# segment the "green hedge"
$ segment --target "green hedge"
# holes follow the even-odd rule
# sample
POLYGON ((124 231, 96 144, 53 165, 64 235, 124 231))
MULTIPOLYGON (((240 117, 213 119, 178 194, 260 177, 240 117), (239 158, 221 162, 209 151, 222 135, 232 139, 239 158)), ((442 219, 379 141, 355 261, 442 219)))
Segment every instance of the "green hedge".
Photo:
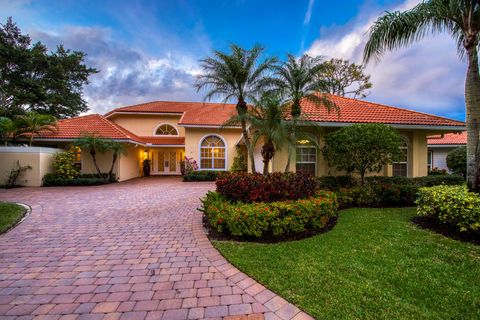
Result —
POLYGON ((215 181, 220 171, 191 171, 193 172, 186 173, 183 177, 183 181, 187 182, 198 181, 215 181))
POLYGON ((112 180, 108 181, 108 175, 99 176, 98 174, 82 174, 77 177, 73 179, 66 179, 59 177, 53 173, 49 173, 44 176, 42 185, 46 187, 51 186, 79 186, 100 185, 107 184, 116 181, 115 175, 112 180))
POLYGON ((434 176, 428 176, 412 178, 398 176, 394 177, 389 177, 377 176, 365 178, 365 183, 362 187, 357 180, 349 176, 341 176, 337 177, 329 176, 318 178, 318 187, 335 192, 337 196, 340 208, 359 207, 399 207, 414 206, 418 190, 422 187, 426 187, 438 185, 461 185, 465 183, 464 177, 453 175, 436 175, 434 176))
POLYGON ((234 204, 228 201, 218 193, 210 191, 202 201, 202 209, 211 227, 217 230, 234 236, 243 237, 259 238, 266 237, 284 237, 302 233, 306 231, 314 230, 318 230, 326 227, 331 218, 336 216, 337 204, 336 198, 334 194, 329 192, 321 192, 313 197, 292 201, 283 201, 267 203, 260 202, 252 203, 244 203, 238 202, 234 204))
POLYGON ((461 232, 475 231, 480 231, 480 196, 474 192, 469 192, 466 186, 436 186, 432 187, 420 188, 418 194, 418 198, 416 202, 418 215, 423 216, 428 216, 436 218, 440 222, 454 226, 461 232))

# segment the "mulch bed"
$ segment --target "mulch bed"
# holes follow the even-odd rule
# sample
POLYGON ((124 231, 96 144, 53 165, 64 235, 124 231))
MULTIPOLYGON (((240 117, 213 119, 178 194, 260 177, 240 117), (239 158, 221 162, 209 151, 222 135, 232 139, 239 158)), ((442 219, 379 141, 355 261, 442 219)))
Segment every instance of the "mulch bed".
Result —
POLYGON ((441 223, 433 217, 429 217, 417 216, 418 217, 413 217, 411 221, 416 225, 423 229, 429 230, 453 239, 464 242, 472 243, 480 246, 480 232, 461 232, 452 226, 441 223))
POLYGON ((209 224, 204 214, 203 219, 203 226, 207 232, 207 236, 210 240, 225 241, 251 242, 262 243, 276 243, 290 241, 294 241, 304 239, 318 235, 329 231, 334 228, 337 222, 338 217, 331 218, 325 227, 321 229, 313 230, 308 230, 302 233, 284 236, 280 237, 268 236, 260 238, 250 237, 237 237, 227 234, 220 232, 213 228, 209 224))

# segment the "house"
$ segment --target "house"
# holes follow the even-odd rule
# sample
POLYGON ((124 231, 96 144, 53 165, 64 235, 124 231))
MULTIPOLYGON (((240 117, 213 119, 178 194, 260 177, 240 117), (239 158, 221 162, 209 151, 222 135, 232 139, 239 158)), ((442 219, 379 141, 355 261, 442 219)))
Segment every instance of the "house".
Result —
MULTIPOLYGON (((75 139, 83 134, 88 133, 122 142, 127 144, 127 154, 121 156, 114 169, 120 181, 142 176, 142 160, 147 159, 151 160, 151 175, 181 175, 181 161, 187 156, 197 160, 200 170, 227 170, 231 167, 238 147, 242 147, 241 127, 222 127, 223 123, 236 113, 235 104, 157 101, 130 106, 116 108, 104 115, 94 114, 58 121, 58 130, 54 133, 46 133, 35 138, 35 145, 67 149, 75 139)), ((307 100, 302 102, 303 119, 302 123, 318 135, 318 145, 322 145, 322 137, 333 130, 356 123, 384 123, 397 129, 404 141, 402 148, 405 156, 401 161, 385 167, 379 174, 384 175, 423 176, 427 174, 427 137, 465 130, 465 123, 458 121, 419 112, 344 97, 329 95, 338 107, 329 113, 323 106, 317 106, 307 100)), ((317 176, 341 174, 331 169, 324 160, 318 148, 309 141, 301 140, 292 158, 289 170, 308 172, 317 176)), ((84 150, 77 150, 77 162, 83 173, 94 173, 95 169, 90 154, 84 150)), ((270 165, 270 171, 283 171, 287 162, 288 148, 282 148, 275 156, 270 165)), ((102 170, 106 172, 111 163, 111 154, 98 154, 97 160, 102 170)), ((261 146, 259 142, 255 150, 255 159, 257 170, 262 170, 261 146)))
POLYGON ((428 169, 430 170, 434 168, 441 170, 448 170, 446 159, 449 152, 457 148, 462 146, 466 146, 467 142, 467 133, 468 132, 464 131, 459 133, 448 133, 448 134, 432 136, 428 137, 428 169))

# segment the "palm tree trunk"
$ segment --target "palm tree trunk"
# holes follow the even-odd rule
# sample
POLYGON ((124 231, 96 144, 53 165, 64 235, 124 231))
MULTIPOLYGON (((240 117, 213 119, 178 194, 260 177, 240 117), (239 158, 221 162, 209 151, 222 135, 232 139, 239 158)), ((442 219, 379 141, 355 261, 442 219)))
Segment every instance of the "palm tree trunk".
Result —
POLYGON ((269 173, 269 164, 275 153, 275 148, 273 144, 272 140, 267 140, 262 147, 262 151, 261 152, 263 159, 264 166, 263 169, 263 174, 266 175, 269 173))
MULTIPOLYGON (((246 123, 245 119, 241 119, 242 134, 243 138, 251 164, 251 169, 252 173, 256 173, 255 161, 254 156, 254 149, 253 151, 254 146, 251 145, 246 123)), ((237 107, 237 112, 239 115, 243 115, 248 111, 247 108, 248 108, 246 103, 241 97, 237 103, 236 109, 237 107)))
POLYGON ((480 126, 480 80, 478 60, 478 54, 476 44, 467 49, 468 57, 468 66, 465 87, 466 115, 467 129, 467 182, 470 190, 479 191, 479 179, 480 157, 480 126))
POLYGON ((96 158, 96 153, 94 149, 92 149, 91 148, 90 153, 92 157, 93 162, 98 174, 99 174, 100 177, 102 177, 102 174, 100 169, 97 163, 96 158))
POLYGON ((112 164, 110 169, 108 173, 108 179, 111 181, 113 171, 115 163, 116 163, 118 157, 118 153, 114 152, 113 155, 112 164))
POLYGON ((33 135, 34 134, 32 131, 29 141, 29 146, 31 147, 33 143, 33 138, 34 140, 33 135))
POLYGON ((293 148, 290 146, 289 145, 287 152, 287 161, 284 172, 287 173, 290 171, 291 156, 290 151, 292 151, 293 148))

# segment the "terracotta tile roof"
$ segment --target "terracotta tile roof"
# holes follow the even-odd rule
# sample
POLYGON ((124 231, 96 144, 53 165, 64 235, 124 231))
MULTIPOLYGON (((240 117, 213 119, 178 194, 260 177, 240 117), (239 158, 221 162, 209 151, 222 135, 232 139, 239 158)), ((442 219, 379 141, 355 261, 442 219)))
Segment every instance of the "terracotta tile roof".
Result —
POLYGON ((428 141, 428 145, 466 145, 467 143, 467 133, 465 130, 464 132, 458 133, 453 133, 445 134, 443 137, 439 136, 433 136, 429 137, 428 141))
POLYGON ((159 145, 184 145, 185 143, 185 138, 183 137, 172 137, 164 136, 166 137, 156 136, 141 136, 142 141, 146 144, 159 145))
POLYGON ((98 114, 93 114, 74 118, 61 120, 57 121, 57 130, 54 132, 46 132, 39 135, 36 139, 47 140, 63 139, 68 140, 77 138, 85 134, 92 134, 101 137, 115 140, 130 141, 141 144, 162 145, 184 145, 184 137, 171 137, 149 136, 138 136, 113 122, 98 114))
POLYGON ((92 134, 101 137, 117 140, 131 140, 139 142, 142 140, 138 136, 118 125, 110 121, 101 115, 97 114, 94 114, 67 119, 57 121, 57 129, 55 133, 47 132, 40 134, 38 138, 43 139, 72 139, 77 138, 85 134, 92 134))
MULTIPOLYGON (((405 125, 434 126, 456 126, 463 127, 466 123, 424 113, 370 102, 332 95, 328 95, 339 109, 328 112, 324 106, 318 106, 307 100, 302 101, 302 111, 306 119, 314 122, 347 123, 373 123, 377 122, 389 124, 405 125)), ((208 126, 220 126, 233 115, 236 113, 235 104, 188 102, 155 101, 153 102, 115 109, 105 115, 108 117, 116 112, 139 113, 160 113, 165 112, 183 114, 178 124, 183 125, 208 126)))
POLYGON ((335 103, 338 109, 328 112, 325 107, 316 105, 310 101, 306 100, 302 101, 302 111, 306 118, 311 121, 320 122, 361 123, 379 123, 403 125, 420 125, 443 126, 465 126, 464 122, 449 119, 416 111, 378 104, 366 101, 332 95, 328 95, 329 99, 335 103))

